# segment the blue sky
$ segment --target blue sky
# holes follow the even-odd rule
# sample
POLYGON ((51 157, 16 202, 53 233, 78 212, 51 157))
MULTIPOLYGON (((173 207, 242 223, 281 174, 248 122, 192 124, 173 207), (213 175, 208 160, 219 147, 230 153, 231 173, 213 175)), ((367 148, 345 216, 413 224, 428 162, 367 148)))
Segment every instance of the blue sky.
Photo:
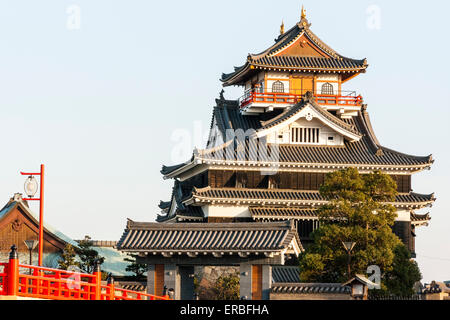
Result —
MULTIPOLYGON (((22 170, 38 170, 40 163, 46 164, 45 220, 73 238, 82 238, 86 233, 97 239, 117 240, 124 229, 127 217, 140 221, 153 221, 157 213, 159 200, 168 200, 173 182, 163 181, 159 172, 162 164, 173 164, 174 132, 206 132, 210 124, 212 107, 221 87, 219 76, 244 62, 248 53, 257 53, 272 44, 282 19, 287 29, 299 20, 301 1, 158 1, 18 1, 0 2, 0 98, 1 112, 0 140, 3 153, 0 169, 0 201, 7 202, 14 192, 22 192, 24 179, 18 173, 22 170), (79 28, 67 28, 74 11, 66 11, 74 5, 80 10, 79 28)), ((346 88, 363 94, 376 134, 383 145, 407 153, 418 155, 432 154, 436 161, 432 169, 413 176, 413 188, 415 192, 436 193, 437 200, 431 211, 431 226, 417 230, 417 258, 425 280, 450 280, 449 206, 450 202, 448 189, 450 152, 448 123, 450 108, 447 17, 450 5, 443 1, 303 1, 312 30, 336 51, 350 58, 368 58, 368 72, 348 82, 346 88), (379 12, 378 28, 370 27, 374 11, 379 12)), ((240 89, 226 88, 226 98, 237 98, 241 93, 240 89)), ((186 149, 191 150, 196 145, 203 146, 194 140, 186 149)))

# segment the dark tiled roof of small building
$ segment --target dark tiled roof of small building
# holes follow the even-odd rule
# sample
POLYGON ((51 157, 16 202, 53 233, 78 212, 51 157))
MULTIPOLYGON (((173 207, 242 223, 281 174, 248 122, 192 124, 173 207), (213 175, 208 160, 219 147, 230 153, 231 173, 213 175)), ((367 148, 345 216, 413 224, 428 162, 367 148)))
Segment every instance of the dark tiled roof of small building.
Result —
POLYGON ((130 281, 117 281, 116 283, 115 281, 115 286, 127 290, 142 292, 146 291, 147 287, 147 283, 146 282, 130 281))
POLYGON ((300 282, 300 278, 299 273, 300 273, 299 268, 298 266, 273 266, 272 269, 272 282, 275 283, 293 283, 300 282))
POLYGON ((350 294, 351 290, 349 286, 343 286, 339 283, 274 283, 272 285, 271 292, 281 294, 279 293, 288 294, 306 294, 329 293, 346 294, 350 294))
MULTIPOLYGON (((301 205, 302 204, 322 204, 328 201, 320 195, 319 191, 280 189, 261 189, 239 188, 215 188, 207 187, 199 189, 195 188, 192 194, 192 198, 195 198, 197 202, 228 202, 232 201, 234 202, 238 201, 242 203, 261 203, 265 202, 272 205, 288 203, 301 205)), ((431 204, 435 199, 433 194, 426 195, 412 192, 408 193, 401 193, 396 196, 395 206, 400 206, 407 204, 419 206, 422 205, 431 204)))
POLYGON ((259 223, 255 222, 251 223, 149 223, 128 221, 127 226, 117 245, 118 250, 134 252, 141 251, 164 252, 170 251, 183 252, 230 252, 234 253, 247 252, 253 253, 258 252, 276 252, 286 249, 295 240, 301 249, 301 243, 294 226, 289 222, 259 223))

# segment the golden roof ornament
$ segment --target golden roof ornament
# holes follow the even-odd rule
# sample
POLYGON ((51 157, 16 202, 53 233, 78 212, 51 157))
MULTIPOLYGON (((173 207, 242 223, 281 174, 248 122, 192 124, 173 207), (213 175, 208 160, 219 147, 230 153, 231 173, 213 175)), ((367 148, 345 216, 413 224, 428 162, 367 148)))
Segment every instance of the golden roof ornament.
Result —
POLYGON ((301 15, 301 20, 307 19, 306 18, 306 10, 305 10, 303 5, 302 4, 301 15))
POLYGON ((284 21, 282 21, 282 24, 280 26, 280 35, 283 35, 284 33, 284 21))

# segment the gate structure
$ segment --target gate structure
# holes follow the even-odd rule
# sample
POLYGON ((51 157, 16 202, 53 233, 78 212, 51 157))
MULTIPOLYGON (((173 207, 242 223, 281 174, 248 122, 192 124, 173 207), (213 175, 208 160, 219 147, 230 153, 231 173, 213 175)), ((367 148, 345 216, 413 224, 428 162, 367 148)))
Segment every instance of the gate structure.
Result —
POLYGON ((129 220, 125 231, 117 245, 118 250, 139 255, 138 262, 148 264, 148 278, 147 293, 159 295, 164 286, 174 290, 174 299, 194 299, 193 280, 194 266, 240 266, 240 298, 251 300, 269 299, 272 278, 271 271, 273 265, 284 265, 286 259, 292 256, 297 255, 303 250, 301 243, 293 223, 286 221, 282 222, 264 223, 161 223, 136 222, 129 220))

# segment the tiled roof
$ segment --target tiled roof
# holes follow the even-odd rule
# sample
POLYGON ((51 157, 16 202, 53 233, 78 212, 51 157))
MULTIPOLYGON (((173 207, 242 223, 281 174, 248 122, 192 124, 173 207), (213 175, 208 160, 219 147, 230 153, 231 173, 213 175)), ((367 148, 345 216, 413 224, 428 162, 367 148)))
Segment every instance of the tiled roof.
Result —
POLYGON ((185 206, 182 201, 184 199, 191 194, 191 187, 187 187, 181 182, 175 179, 174 185, 172 189, 171 201, 161 201, 159 206, 162 210, 162 214, 158 214, 156 220, 158 222, 176 221, 178 217, 182 220, 198 220, 203 219, 203 212, 201 208, 197 207, 189 206, 185 206), (174 206, 174 210, 171 210, 172 206, 174 206))
POLYGON ((416 221, 420 222, 421 221, 427 221, 431 219, 431 216, 430 218, 429 213, 423 214, 417 214, 413 212, 411 212, 411 221, 416 222, 416 221))
MULTIPOLYGON (((38 226, 39 224, 39 215, 35 214, 29 207, 27 201, 22 199, 22 194, 16 192, 13 197, 9 201, 0 211, 0 219, 4 218, 10 212, 15 208, 20 207, 26 215, 28 215, 31 220, 38 226)), ((68 243, 77 248, 78 248, 78 243, 74 240, 63 233, 57 229, 53 227, 46 222, 44 222, 44 231, 57 239, 58 239, 64 243, 68 243)))
POLYGON ((275 283, 293 283, 300 282, 299 271, 299 267, 297 266, 273 266, 272 269, 272 282, 275 283))
MULTIPOLYGON (((261 189, 239 188, 215 188, 207 187, 205 188, 194 188, 191 199, 190 197, 184 202, 201 203, 211 203, 209 202, 224 203, 239 202, 244 204, 254 204, 263 203, 275 205, 279 204, 306 205, 316 204, 319 205, 326 203, 328 201, 320 195, 319 191, 294 190, 288 189, 261 189)), ((394 205, 398 207, 406 206, 416 208, 430 205, 435 199, 433 194, 425 195, 411 192, 409 193, 401 193, 397 195, 394 205)))
POLYGON ((268 68, 274 67, 278 69, 296 70, 313 71, 317 70, 336 71, 348 70, 351 71, 365 69, 364 60, 340 59, 333 58, 315 57, 285 56, 266 56, 259 58, 250 58, 249 63, 257 67, 268 68))
POLYGON ((195 206, 187 206, 185 209, 181 210, 177 209, 174 215, 172 216, 167 215, 169 214, 163 215, 158 215, 156 221, 159 222, 163 222, 174 219, 193 220, 202 220, 204 216, 203 209, 202 211, 201 207, 195 206))
POLYGON ((421 214, 416 214, 415 212, 411 212, 410 215, 410 217, 412 224, 418 226, 423 225, 427 226, 429 221, 431 220, 431 216, 430 218, 429 213, 421 214))
MULTIPOLYGON (((382 146, 374 146, 370 133, 366 131, 365 122, 361 113, 356 117, 350 119, 340 120, 327 111, 321 110, 330 118, 336 118, 334 121, 345 122, 348 129, 358 133, 363 136, 359 141, 351 142, 345 141, 343 146, 316 146, 296 144, 282 144, 278 145, 279 151, 279 163, 331 164, 336 164, 384 166, 418 166, 431 164, 433 161, 431 156, 417 156, 409 155, 392 150, 382 146)), ((229 159, 228 154, 221 149, 212 152, 207 149, 200 151, 201 157, 207 159, 229 159)), ((247 157, 241 160, 248 160, 251 156, 261 162, 268 161, 267 156, 263 154, 252 155, 253 151, 250 144, 245 146, 245 153, 240 152, 247 157)), ((234 114, 234 117, 230 117, 227 123, 221 123, 225 130, 221 133, 224 138, 226 129, 236 129, 233 122, 237 122, 240 117, 247 117, 234 114)), ((259 130, 270 123, 261 121, 255 128, 241 128, 245 131, 251 129, 259 130)), ((271 145, 268 145, 268 150, 271 151, 271 145)), ((235 159, 241 161, 236 154, 235 159)), ((284 116, 279 116, 281 121, 284 116)), ((274 119, 274 124, 278 121, 274 119)), ((288 112, 284 115, 288 116, 288 112)), ((290 109, 295 111, 295 108, 290 109)))
POLYGON ((342 56, 332 49, 316 36, 309 28, 309 24, 306 20, 302 20, 285 33, 279 36, 271 47, 258 54, 250 54, 245 64, 239 67, 235 67, 233 72, 227 74, 223 73, 221 79, 224 83, 224 86, 240 84, 252 73, 254 68, 263 68, 294 71, 330 71, 339 72, 343 71, 350 72, 357 72, 365 70, 368 66, 365 59, 359 60, 352 59, 342 56), (289 46, 299 39, 303 34, 326 55, 324 57, 295 55, 291 56, 277 55, 280 51, 289 46))
POLYGON ((279 293, 290 294, 306 294, 327 293, 350 294, 351 290, 349 286, 343 286, 339 283, 276 283, 272 285, 271 292, 281 294, 279 293))
MULTIPOLYGON (((275 218, 286 219, 284 218, 295 219, 317 219, 317 209, 306 208, 286 207, 274 207, 266 206, 254 207, 250 206, 249 210, 251 214, 254 219, 275 218)), ((428 213, 424 214, 418 214, 411 212, 410 216, 412 224, 419 224, 428 222, 431 218, 428 213)), ((417 199, 417 195, 411 197, 413 197, 417 199)), ((403 197, 400 198, 403 199, 403 197)))
POLYGON ((130 281, 119 281, 115 282, 115 284, 116 288, 117 286, 123 289, 128 290, 137 291, 141 292, 146 291, 147 287, 147 283, 146 282, 130 281))
POLYGON ((313 219, 317 218, 317 214, 316 209, 303 208, 287 207, 273 207, 264 206, 260 207, 249 207, 249 210, 253 218, 263 218, 274 217, 283 218, 288 217, 292 219, 313 219))
POLYGON ((302 247, 295 228, 290 222, 263 223, 147 223, 128 221, 127 226, 117 245, 118 250, 133 252, 143 251, 148 252, 193 252, 197 253, 202 252, 212 253, 217 252, 235 253, 278 252, 287 248, 295 240, 300 249, 302 247))
POLYGON ((166 174, 175 170, 182 167, 187 163, 185 162, 180 164, 169 166, 167 166, 163 165, 161 171, 159 171, 163 174, 166 174))
POLYGON ((157 206, 161 209, 164 210, 169 208, 171 203, 171 201, 160 201, 160 204, 157 206))
MULTIPOLYGON (((321 107, 315 106, 321 113, 336 124, 362 136, 359 140, 352 142, 345 140, 343 146, 310 145, 294 144, 283 144, 277 145, 278 153, 278 163, 282 166, 288 166, 292 168, 308 166, 319 167, 326 167, 330 164, 335 170, 346 166, 353 166, 370 170, 390 168, 394 167, 414 172, 430 166, 433 162, 432 156, 414 156, 395 151, 380 145, 374 134, 367 111, 363 108, 356 116, 349 119, 339 119, 321 107)), ((218 143, 226 141, 227 129, 235 130, 242 129, 245 133, 249 130, 259 131, 266 127, 275 125, 301 108, 302 104, 295 106, 284 112, 279 110, 258 115, 241 115, 236 101, 224 100, 218 100, 213 112, 213 119, 217 124, 218 134, 207 144, 212 147, 219 139, 218 143)), ((244 145, 237 145, 230 153, 228 144, 224 144, 220 147, 198 150, 189 162, 170 167, 163 167, 162 173, 167 176, 175 173, 175 170, 193 166, 194 159, 200 163, 213 163, 219 161, 232 166, 234 161, 256 161, 261 164, 274 162, 268 156, 275 146, 267 144, 267 152, 261 152, 256 149, 255 143, 248 143, 244 145), (243 151, 238 151, 237 146, 243 147, 243 151)))

